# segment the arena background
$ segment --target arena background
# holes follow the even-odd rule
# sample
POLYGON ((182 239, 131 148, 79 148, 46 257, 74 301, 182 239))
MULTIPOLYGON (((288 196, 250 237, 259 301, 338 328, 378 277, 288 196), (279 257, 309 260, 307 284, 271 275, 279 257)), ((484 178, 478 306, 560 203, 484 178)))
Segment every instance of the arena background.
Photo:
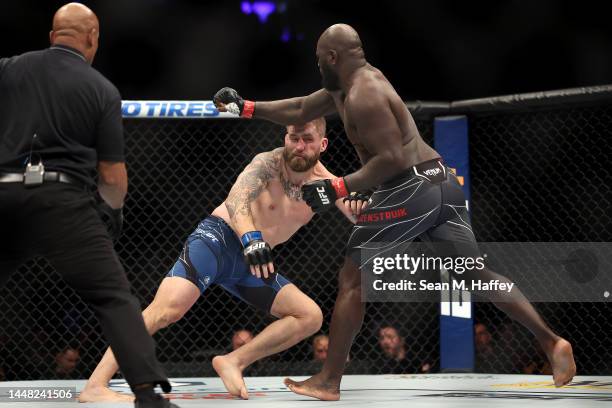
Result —
MULTIPOLYGON (((451 0, 405 1, 383 0, 356 5, 352 0, 274 0, 276 9, 263 25, 255 14, 244 14, 241 0, 218 1, 202 0, 99 0, 82 2, 97 12, 101 22, 100 48, 94 65, 117 85, 125 99, 209 99, 217 88, 228 85, 236 86, 246 98, 274 98, 305 94, 317 88, 320 83, 314 54, 317 37, 330 24, 343 22, 355 25, 362 38, 368 60, 385 73, 405 100, 453 100, 612 83, 612 29, 604 3, 595 1, 543 0, 528 2, 517 0, 484 1, 470 0, 458 2, 451 0)), ((0 55, 7 56, 47 46, 52 14, 64 1, 10 0, 0 2, 0 55)))
MULTIPOLYGON (((453 100, 509 93, 612 83, 611 35, 602 12, 593 7, 575 8, 571 2, 514 2, 453 4, 449 2, 377 2, 377 7, 353 9, 348 2, 285 2, 285 12, 271 14, 266 25, 241 11, 241 3, 161 1, 85 2, 99 14, 103 27, 100 53, 95 65, 119 87, 125 99, 208 99, 219 86, 232 85, 251 98, 279 98, 316 90, 319 82, 313 52, 317 36, 326 26, 339 20, 353 24, 361 32, 369 59, 386 73, 405 100, 453 100), (285 43, 280 39, 286 26, 295 37, 285 43)), ((611 241, 609 158, 612 115, 609 97, 595 102, 555 104, 546 107, 469 113, 473 224, 480 241, 611 241)), ((175 259, 184 240, 195 224, 222 200, 241 168, 258 152, 282 144, 282 128, 262 122, 227 120, 127 120, 125 125, 131 184, 126 210, 126 231, 117 247, 143 306, 150 302, 160 280, 175 259)), ((56 352, 71 344, 82 351, 76 376, 86 378, 106 347, 91 313, 41 260, 23 267, 0 294, 0 361, 8 379, 45 379, 56 352)), ((161 357, 172 376, 210 376, 209 356, 228 349, 232 332, 243 327, 258 332, 269 320, 216 288, 179 323, 157 336, 161 357)), ((325 314, 323 333, 327 331, 335 294, 335 275, 342 258, 343 239, 350 226, 333 213, 318 218, 277 251, 281 270, 321 304, 325 314)), ((353 349, 349 373, 380 373, 377 328, 385 322, 398 327, 414 360, 439 367, 438 304, 373 304, 369 305, 365 326, 353 349)), ((610 303, 545 303, 537 306, 553 327, 574 342, 580 374, 610 374, 610 303)), ((25 1, 0 4, 0 55, 5 56, 45 46, 51 14, 62 3, 25 1)), ((502 354, 477 369, 487 372, 518 372, 530 363, 543 361, 529 334, 486 304, 476 305, 476 321, 486 324, 502 354)), ((309 362, 310 345, 306 342, 251 369, 250 375, 314 373, 318 366, 309 362)), ((330 148, 322 160, 337 174, 347 173, 359 166, 336 118, 329 118, 330 148)), ((411 102, 422 135, 431 143, 433 113, 411 102)))

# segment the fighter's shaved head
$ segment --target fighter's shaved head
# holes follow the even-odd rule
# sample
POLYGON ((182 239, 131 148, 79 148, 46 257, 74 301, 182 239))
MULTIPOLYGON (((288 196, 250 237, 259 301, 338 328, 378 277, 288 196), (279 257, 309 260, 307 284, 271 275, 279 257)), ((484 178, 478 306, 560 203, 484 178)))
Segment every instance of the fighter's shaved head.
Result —
POLYGON ((50 34, 50 39, 52 44, 66 45, 74 48, 83 53, 87 60, 91 63, 97 50, 99 30, 99 22, 97 17, 92 10, 80 3, 68 3, 57 10, 53 18, 52 27, 50 34))
POLYGON ((319 46, 326 50, 333 49, 340 53, 348 52, 351 53, 360 54, 363 58, 363 49, 361 40, 356 30, 348 24, 334 24, 325 30, 321 35, 319 39, 319 46))
POLYGON ((323 82, 323 87, 329 91, 338 91, 341 87, 341 82, 352 72, 356 69, 365 65, 366 62, 361 40, 356 30, 352 27, 346 24, 334 24, 325 30, 321 35, 317 44, 317 59, 323 82))

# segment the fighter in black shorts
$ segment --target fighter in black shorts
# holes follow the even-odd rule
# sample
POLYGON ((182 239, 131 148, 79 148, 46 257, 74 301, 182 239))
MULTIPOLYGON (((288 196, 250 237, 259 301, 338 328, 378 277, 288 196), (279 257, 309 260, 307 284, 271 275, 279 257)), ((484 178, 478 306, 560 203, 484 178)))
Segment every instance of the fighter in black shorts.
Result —
MULTIPOLYGON (((355 30, 348 25, 338 24, 328 28, 319 38, 316 53, 324 87, 308 96, 268 102, 245 101, 232 88, 223 88, 214 96, 218 109, 238 113, 242 116, 260 118, 283 124, 307 121, 315 117, 337 112, 343 121, 346 133, 362 162, 362 168, 344 177, 318 181, 302 187, 304 198, 315 212, 330 208, 336 198, 364 190, 375 189, 371 207, 362 215, 351 236, 347 256, 339 275, 339 291, 332 318, 328 356, 321 372, 301 383, 287 379, 286 383, 292 391, 324 400, 339 400, 339 387, 349 349, 362 324, 366 304, 361 302, 360 249, 377 241, 381 251, 392 249, 393 245, 419 237, 467 252, 470 257, 478 249, 467 215, 464 196, 455 177, 439 161, 441 156, 423 141, 406 106, 382 73, 366 61, 360 38, 355 30)), ((560 386, 570 382, 576 371, 571 345, 551 330, 519 290, 509 292, 487 292, 496 306, 528 328, 537 338, 551 363, 555 385, 560 386)), ((508 280, 485 268, 476 278, 508 280)))
POLYGON ((412 167, 382 185, 372 194, 369 208, 359 216, 357 225, 352 230, 347 247, 347 255, 361 269, 371 264, 374 257, 389 256, 399 251, 416 238, 426 242, 442 242, 453 243, 452 248, 444 250, 451 251, 447 256, 466 256, 477 257, 480 253, 470 224, 465 197, 456 176, 437 158, 412 167))

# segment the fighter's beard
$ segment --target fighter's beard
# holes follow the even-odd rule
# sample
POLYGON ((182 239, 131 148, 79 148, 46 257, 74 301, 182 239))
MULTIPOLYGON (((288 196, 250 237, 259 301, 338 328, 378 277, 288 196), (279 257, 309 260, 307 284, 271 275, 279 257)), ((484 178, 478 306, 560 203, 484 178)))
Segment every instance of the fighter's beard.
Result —
POLYGON ((329 68, 323 65, 321 74, 322 78, 322 85, 325 90, 332 92, 338 91, 341 89, 339 76, 329 68))
POLYGON ((296 156, 291 153, 285 148, 283 151, 283 158, 288 167, 292 170, 296 172, 303 172, 307 171, 315 166, 319 158, 318 155, 311 157, 306 157, 296 156))
POLYGON ((296 172, 304 172, 309 170, 315 166, 318 160, 318 156, 310 158, 301 158, 304 162, 303 164, 297 165, 293 159, 296 158, 285 149, 283 152, 283 160, 285 164, 284 169, 280 173, 280 181, 285 193, 290 199, 298 201, 302 199, 301 185, 297 185, 290 182, 286 174, 288 171, 287 167, 296 172))

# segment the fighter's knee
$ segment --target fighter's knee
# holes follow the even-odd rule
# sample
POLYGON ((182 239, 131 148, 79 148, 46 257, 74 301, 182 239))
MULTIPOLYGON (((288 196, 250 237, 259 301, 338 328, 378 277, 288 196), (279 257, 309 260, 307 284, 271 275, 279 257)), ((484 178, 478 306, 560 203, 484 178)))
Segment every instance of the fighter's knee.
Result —
POLYGON ((323 322, 323 314, 320 307, 309 297, 300 291, 293 285, 286 285, 277 297, 272 307, 271 313, 278 318, 290 318, 295 319, 297 325, 295 325, 296 334, 302 338, 307 337, 319 331, 323 322))
POLYGON ((351 298, 351 299, 356 297, 361 299, 361 286, 360 282, 358 283, 353 283, 342 285, 339 288, 339 292, 338 296, 346 299, 347 298, 351 298))
POLYGON ((300 308, 289 314, 298 320, 299 326, 299 334, 301 338, 306 338, 319 331, 323 322, 323 315, 319 306, 314 301, 310 300, 307 302, 303 302, 300 308))
POLYGON ((314 304, 313 306, 309 307, 307 312, 303 320, 303 325, 304 337, 308 337, 316 333, 321 329, 323 321, 323 313, 318 305, 314 304))

